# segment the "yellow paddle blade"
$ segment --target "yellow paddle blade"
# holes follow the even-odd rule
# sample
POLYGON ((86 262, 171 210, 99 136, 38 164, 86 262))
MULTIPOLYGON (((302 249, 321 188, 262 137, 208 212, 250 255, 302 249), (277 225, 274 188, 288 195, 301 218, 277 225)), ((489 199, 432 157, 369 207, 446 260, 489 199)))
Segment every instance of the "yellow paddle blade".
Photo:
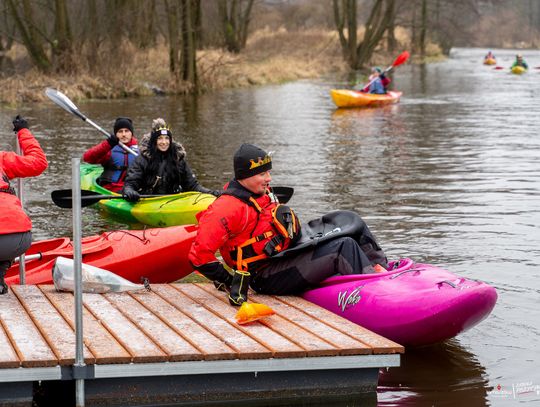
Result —
POLYGON ((258 303, 253 303, 243 302, 235 317, 238 324, 246 324, 260 319, 269 316, 276 314, 271 308, 266 305, 258 303))

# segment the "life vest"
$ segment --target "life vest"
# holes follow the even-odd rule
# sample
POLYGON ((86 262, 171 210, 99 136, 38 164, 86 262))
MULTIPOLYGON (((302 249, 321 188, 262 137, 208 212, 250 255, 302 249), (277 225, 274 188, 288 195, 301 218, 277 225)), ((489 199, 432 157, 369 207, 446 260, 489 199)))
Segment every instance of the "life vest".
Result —
POLYGON ((224 194, 233 196, 247 204, 257 212, 257 220, 254 228, 249 234, 250 237, 241 243, 230 248, 229 255, 234 262, 235 269, 244 271, 248 271, 251 264, 252 269, 256 262, 267 259, 286 249, 296 242, 300 236, 300 223, 294 211, 289 207, 271 200, 265 207, 261 207, 257 201, 248 191, 233 187, 228 187, 224 194))
MULTIPOLYGON (((129 165, 133 162, 136 157, 123 149, 120 145, 117 145, 111 149, 111 156, 109 162, 104 166, 104 170, 98 179, 100 185, 112 183, 121 183, 124 181, 129 165)), ((139 153, 138 145, 132 145, 129 147, 137 153, 139 153)))

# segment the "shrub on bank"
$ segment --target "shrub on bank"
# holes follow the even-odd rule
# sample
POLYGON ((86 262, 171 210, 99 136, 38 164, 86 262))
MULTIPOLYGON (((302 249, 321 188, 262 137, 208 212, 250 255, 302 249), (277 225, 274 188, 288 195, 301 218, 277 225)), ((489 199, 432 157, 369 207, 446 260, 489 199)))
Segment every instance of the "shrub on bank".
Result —
MULTIPOLYGON (((126 41, 112 55, 109 49, 94 51, 83 48, 71 75, 44 74, 32 69, 22 73, 0 77, 0 101, 4 104, 16 105, 27 102, 45 101, 44 89, 49 86, 58 89, 74 100, 90 98, 117 98, 163 94, 182 94, 191 91, 187 84, 176 81, 169 71, 168 48, 163 43, 144 50, 138 49, 126 41)), ((197 67, 201 91, 277 83, 301 79, 316 78, 329 73, 346 73, 349 69, 343 59, 337 33, 331 30, 315 29, 296 31, 262 29, 250 35, 246 48, 239 54, 232 54, 220 49, 209 49, 199 50, 197 56, 197 67)), ((14 64, 24 64, 25 57, 21 47, 15 47, 6 57, 12 57, 14 64)), ((394 56, 379 52, 373 56, 373 64, 382 65, 389 64, 394 56)), ((398 41, 405 43, 404 35, 399 34, 398 41)))

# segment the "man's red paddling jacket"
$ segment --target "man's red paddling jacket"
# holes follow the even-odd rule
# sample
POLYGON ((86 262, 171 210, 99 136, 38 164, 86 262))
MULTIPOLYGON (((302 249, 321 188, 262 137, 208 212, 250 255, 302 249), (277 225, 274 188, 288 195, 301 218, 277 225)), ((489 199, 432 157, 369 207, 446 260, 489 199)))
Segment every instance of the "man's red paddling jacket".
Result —
MULTIPOLYGON (((261 196, 251 195, 261 209, 260 213, 254 205, 250 204, 236 196, 230 195, 226 192, 213 202, 208 209, 198 215, 199 227, 197 235, 192 245, 189 255, 189 260, 196 268, 205 264, 218 261, 215 254, 218 249, 226 264, 233 269, 241 269, 236 257, 238 247, 250 239, 268 232, 275 232, 272 220, 272 210, 277 204, 266 194, 261 196)), ((255 255, 261 255, 266 244, 272 237, 268 237, 253 243, 251 253, 255 255)))
POLYGON ((31 221, 23 209, 20 200, 15 194, 13 188, 10 184, 10 179, 37 176, 41 174, 48 166, 46 157, 38 142, 28 129, 21 129, 17 135, 20 147, 23 155, 19 155, 13 152, 0 151, 0 234, 20 233, 30 231, 32 226, 31 221))

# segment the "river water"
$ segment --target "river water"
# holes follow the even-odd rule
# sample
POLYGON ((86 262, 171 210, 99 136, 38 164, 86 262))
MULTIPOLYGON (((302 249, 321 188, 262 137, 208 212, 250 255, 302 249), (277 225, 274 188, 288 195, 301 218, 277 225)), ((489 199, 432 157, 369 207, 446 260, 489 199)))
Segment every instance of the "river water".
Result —
MULTIPOLYGON (((380 373, 378 406, 498 406, 540 403, 539 339, 540 301, 540 140, 538 133, 540 77, 540 51, 522 52, 533 69, 522 77, 508 73, 515 51, 494 49, 501 69, 481 65, 485 49, 455 49, 447 61, 425 65, 404 65, 395 70, 394 86, 405 93, 399 104, 377 109, 336 110, 329 96, 328 89, 348 86, 346 78, 332 78, 239 90, 228 90, 195 98, 159 97, 78 103, 79 109, 108 130, 117 116, 133 117, 137 136, 149 130, 152 118, 165 117, 172 125, 174 138, 182 142, 188 151, 188 160, 203 185, 217 189, 231 177, 233 153, 241 142, 251 142, 274 152, 273 184, 294 186, 296 192, 290 203, 304 221, 334 209, 356 210, 367 221, 390 258, 407 257, 437 265, 465 277, 483 280, 496 287, 500 298, 491 315, 474 328, 441 345, 407 350, 400 366, 380 373)), ((13 146, 9 122, 16 113, 24 114, 46 151, 51 166, 41 178, 25 181, 25 205, 34 221, 34 239, 71 235, 71 212, 54 207, 49 197, 51 190, 71 187, 71 160, 102 139, 100 133, 50 102, 26 106, 18 112, 1 108, 0 149, 13 146)), ((84 236, 129 226, 101 216, 94 208, 83 209, 84 236)))

